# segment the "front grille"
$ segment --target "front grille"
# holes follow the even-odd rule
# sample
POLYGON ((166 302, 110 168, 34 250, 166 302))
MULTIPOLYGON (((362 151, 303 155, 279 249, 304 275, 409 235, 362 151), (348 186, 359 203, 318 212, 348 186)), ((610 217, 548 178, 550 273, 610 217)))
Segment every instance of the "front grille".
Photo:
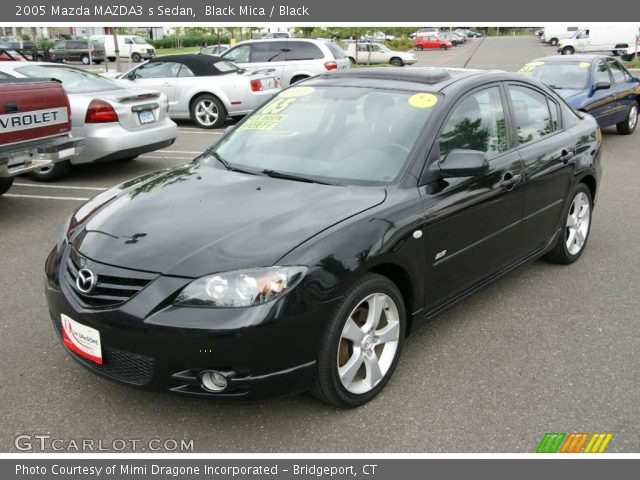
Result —
POLYGON ((154 52, 154 49, 147 49, 147 53, 150 54, 154 54, 155 50, 154 52))
POLYGON ((127 301, 147 286, 158 275, 150 273, 119 268, 92 261, 78 254, 76 250, 72 248, 64 263, 64 276, 75 297, 86 308, 108 308, 117 306, 127 301), (96 277, 95 286, 87 293, 80 290, 77 285, 78 271, 84 268, 89 269, 96 277))
MULTIPOLYGON (((153 358, 140 354, 124 351, 107 346, 103 346, 102 351, 103 361, 102 365, 91 362, 77 355, 73 352, 69 351, 76 359, 88 367, 96 371, 104 374, 116 380, 127 383, 141 386, 150 383, 153 376, 155 366, 155 362, 153 358)), ((52 315, 51 318, 59 338, 62 340, 62 327, 60 318, 52 315)))

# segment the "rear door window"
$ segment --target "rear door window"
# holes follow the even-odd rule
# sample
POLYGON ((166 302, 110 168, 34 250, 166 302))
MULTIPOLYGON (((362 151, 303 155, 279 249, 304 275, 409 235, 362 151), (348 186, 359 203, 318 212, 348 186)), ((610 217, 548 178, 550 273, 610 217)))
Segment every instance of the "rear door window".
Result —
POLYGON ((286 42, 289 49, 286 56, 286 61, 293 61, 306 60, 321 59, 325 57, 317 46, 310 42, 286 42))
POLYGON ((264 63, 281 61, 285 61, 287 46, 285 42, 257 42, 252 45, 251 54, 251 63, 264 63))
POLYGON ((543 94, 528 87, 510 85, 508 89, 513 107, 514 117, 518 141, 521 145, 535 141, 556 131, 558 127, 557 120, 552 117, 547 97, 543 94))
POLYGON ((612 75, 614 83, 618 84, 627 82, 626 81, 624 70, 622 66, 615 60, 611 59, 607 59, 606 61, 612 75))

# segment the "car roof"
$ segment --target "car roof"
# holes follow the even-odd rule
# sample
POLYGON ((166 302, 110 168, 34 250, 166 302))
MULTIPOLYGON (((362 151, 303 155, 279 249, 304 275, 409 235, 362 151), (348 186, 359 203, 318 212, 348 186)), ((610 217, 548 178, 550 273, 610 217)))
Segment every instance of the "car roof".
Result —
POLYGON ((236 45, 246 44, 254 42, 258 42, 262 43, 269 42, 307 42, 317 44, 323 44, 327 43, 326 41, 321 39, 305 38, 295 38, 288 37, 284 38, 263 38, 247 40, 237 43, 236 45))
POLYGON ((178 54, 158 56, 148 61, 148 63, 167 62, 174 62, 184 64, 192 71, 195 76, 204 76, 219 75, 220 71, 214 67, 214 64, 221 61, 225 61, 221 57, 213 55, 202 55, 195 53, 190 54, 178 54))
POLYGON ((589 54, 576 54, 572 55, 556 55, 537 58, 532 61, 553 62, 563 62, 567 63, 576 62, 591 62, 598 59, 613 58, 613 57, 607 55, 589 54))
POLYGON ((333 71, 323 75, 323 77, 336 79, 340 78, 347 79, 366 79, 374 81, 396 82, 406 84, 413 84, 413 87, 435 92, 439 91, 460 80, 481 75, 488 73, 495 73, 495 71, 487 71, 471 69, 442 68, 430 67, 405 67, 401 69, 378 67, 371 68, 358 68, 333 71))

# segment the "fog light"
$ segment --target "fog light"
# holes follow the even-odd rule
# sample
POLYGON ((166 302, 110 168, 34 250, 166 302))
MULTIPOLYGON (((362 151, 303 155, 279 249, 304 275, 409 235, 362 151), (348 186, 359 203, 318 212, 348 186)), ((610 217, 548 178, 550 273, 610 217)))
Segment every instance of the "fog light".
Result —
POLYGON ((220 373, 215 371, 210 370, 202 372, 201 380, 201 384, 203 388, 209 391, 214 392, 219 392, 223 390, 227 387, 228 382, 224 375, 220 373))

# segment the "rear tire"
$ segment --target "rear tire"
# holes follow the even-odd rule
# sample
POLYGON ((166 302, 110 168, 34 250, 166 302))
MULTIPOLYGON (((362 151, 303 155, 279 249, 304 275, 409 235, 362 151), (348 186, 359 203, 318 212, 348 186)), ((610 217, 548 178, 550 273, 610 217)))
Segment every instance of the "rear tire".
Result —
POLYGON ((557 38, 553 38, 549 41, 549 45, 553 46, 557 46, 558 42, 558 39, 557 38))
POLYGON ((0 178, 0 196, 6 193, 11 187, 13 183, 14 179, 14 177, 10 177, 6 178, 0 178))
POLYGON ((356 60, 352 57, 349 57, 349 60, 351 65, 355 65, 356 64, 356 60))
POLYGON ((423 51, 424 48, 423 45, 418 45, 414 48, 416 48, 416 50, 421 51, 423 51))
POLYGON ((33 179, 44 182, 50 182, 58 180, 64 177, 70 172, 71 168, 69 161, 64 161, 53 164, 55 165, 45 167, 40 170, 30 172, 29 174, 33 179))
POLYGON ((82 54, 81 59, 82 64, 87 65, 89 65, 90 61, 89 56, 87 55, 83 55, 82 54))
POLYGON ((624 135, 628 135, 633 133, 636 128, 638 121, 638 113, 639 109, 637 101, 635 104, 632 104, 631 108, 630 108, 626 118, 623 122, 616 124, 618 134, 624 135))
POLYGON ((321 338, 317 366, 316 377, 310 391, 319 400, 341 408, 353 408, 368 402, 382 390, 392 375, 399 358, 406 329, 406 313, 403 299, 396 285, 387 278, 377 274, 367 273, 348 290, 328 322, 326 330, 321 338))
POLYGON ((440 44, 440 49, 443 51, 447 50, 448 46, 447 48, 447 45, 442 44, 441 46, 440 44))
POLYGON ((203 94, 198 96, 192 101, 190 111, 192 120, 199 128, 212 129, 221 127, 226 119, 227 113, 225 108, 221 101, 218 98, 211 94, 203 94))
POLYGON ((580 183, 571 192, 570 201, 563 214, 564 227, 554 247, 545 257, 549 261, 560 264, 570 264, 576 261, 581 255, 586 247, 590 231, 591 223, 591 215, 593 208, 593 203, 590 190, 585 184, 580 183))

